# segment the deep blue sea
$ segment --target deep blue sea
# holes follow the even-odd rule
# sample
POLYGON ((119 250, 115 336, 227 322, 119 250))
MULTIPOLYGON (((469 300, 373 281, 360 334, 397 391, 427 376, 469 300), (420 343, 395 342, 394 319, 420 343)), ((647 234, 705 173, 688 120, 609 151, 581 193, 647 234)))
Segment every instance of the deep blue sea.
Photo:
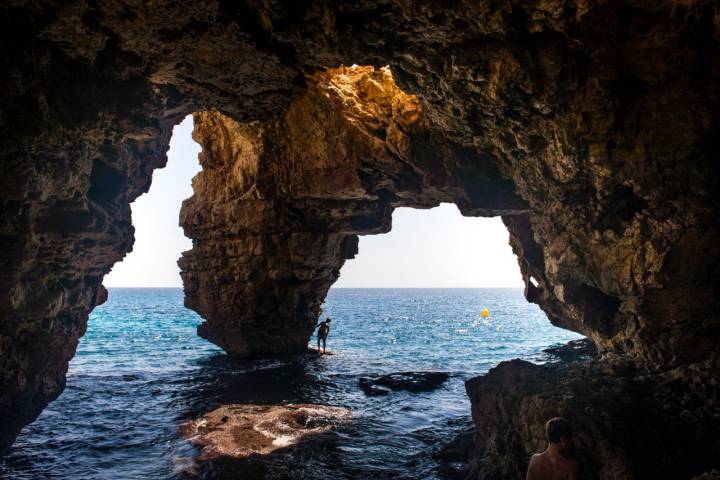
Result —
POLYGON ((109 301, 92 312, 87 331, 70 366, 65 392, 22 432, 8 456, 3 461, 4 479, 186 479, 188 468, 198 451, 178 435, 178 424, 226 403, 317 403, 349 407, 353 416, 352 423, 336 432, 333 445, 298 457, 289 456, 276 460, 270 471, 286 478, 341 479, 439 479, 433 454, 470 423, 470 406, 464 390, 464 380, 482 374, 500 362, 517 357, 540 362, 548 360, 541 349, 581 337, 577 334, 553 327, 537 306, 527 303, 520 289, 331 289, 323 310, 334 318, 327 348, 336 354, 319 357, 306 355, 284 360, 269 360, 237 363, 229 361, 218 348, 195 335, 200 317, 183 307, 182 289, 110 289, 109 301), (423 393, 396 392, 382 397, 368 397, 357 385, 360 376, 415 370, 448 371, 452 376, 439 390, 423 393), (481 308, 489 308, 490 318, 481 318, 481 308))

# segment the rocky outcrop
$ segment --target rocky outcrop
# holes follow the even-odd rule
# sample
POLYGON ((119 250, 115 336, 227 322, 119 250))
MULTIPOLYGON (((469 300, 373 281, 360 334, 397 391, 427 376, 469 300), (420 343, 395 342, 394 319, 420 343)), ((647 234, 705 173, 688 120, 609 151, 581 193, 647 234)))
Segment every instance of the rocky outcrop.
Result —
MULTIPOLYGON (((205 317, 200 333, 237 356, 279 354, 303 349, 325 295, 345 259, 355 254, 357 235, 388 231, 393 207, 430 207, 442 201, 456 202, 465 215, 503 215, 525 279, 527 299, 540 305, 554 324, 586 334, 603 355, 596 367, 612 390, 618 384, 663 385, 671 371, 681 385, 716 385, 717 373, 701 366, 716 361, 720 328, 718 186, 718 4, 713 1, 684 2, 673 0, 414 3, 370 0, 358 2, 154 2, 150 4, 14 1, 0 5, 3 30, 0 51, 8 67, 0 73, 0 154, 2 158, 0 314, 0 447, 5 447, 63 388, 65 371, 92 308, 106 297, 101 278, 133 245, 128 204, 149 187, 152 170, 163 165, 171 128, 185 115, 196 111, 196 138, 203 144, 203 171, 195 182, 195 196, 184 205, 182 223, 195 245, 181 260, 187 303, 205 317), (607 366, 612 358, 631 365, 629 377, 607 366)), ((506 418, 522 448, 505 449, 501 442, 485 442, 483 454, 512 469, 537 439, 506 418)), ((623 452, 598 458, 601 463, 624 455, 630 479, 645 457, 628 443, 617 442, 623 452)), ((622 431, 613 426, 632 405, 621 402, 608 421, 607 439, 622 431)), ((490 380, 471 389, 476 411, 491 415, 492 409, 480 409, 483 389, 494 389, 490 380)), ((535 387, 525 375, 516 397, 533 397, 535 387)), ((690 395, 709 410, 717 393, 690 395)), ((685 398, 680 388, 667 396, 670 404, 685 398)), ((602 465, 594 470, 600 478, 614 478, 602 465)), ((634 422, 636 432, 654 432, 647 424, 634 422)))
POLYGON ((596 346, 588 339, 584 338, 585 339, 574 340, 562 345, 550 347, 543 350, 543 352, 549 354, 551 358, 557 359, 564 361, 586 360, 592 358, 596 358, 598 354, 596 346))
POLYGON ((182 436, 202 448, 199 460, 204 461, 225 457, 240 458, 269 454, 279 449, 290 447, 308 437, 326 433, 349 421, 350 411, 346 408, 309 404, 269 405, 236 404, 221 406, 197 419, 183 423, 180 427, 182 436))
POLYGON ((242 404, 234 404, 222 406, 194 420, 187 421, 180 425, 180 435, 201 449, 199 455, 184 465, 183 472, 194 478, 230 479, 239 478, 248 479, 291 478, 295 475, 273 471, 273 464, 287 462, 294 453, 321 448, 328 448, 335 440, 331 433, 337 428, 350 423, 351 411, 347 408, 310 404, 266 405, 242 404))
POLYGON ((550 417, 563 416, 573 424, 576 430, 574 441, 575 455, 581 468, 580 479, 641 479, 645 478, 690 479, 717 464, 720 450, 717 434, 720 429, 720 403, 718 399, 720 384, 716 378, 717 362, 705 362, 650 375, 625 358, 602 362, 535 364, 518 360, 502 363, 484 376, 466 382, 476 428, 471 479, 523 478, 531 455, 544 450, 546 443, 544 424, 550 417))

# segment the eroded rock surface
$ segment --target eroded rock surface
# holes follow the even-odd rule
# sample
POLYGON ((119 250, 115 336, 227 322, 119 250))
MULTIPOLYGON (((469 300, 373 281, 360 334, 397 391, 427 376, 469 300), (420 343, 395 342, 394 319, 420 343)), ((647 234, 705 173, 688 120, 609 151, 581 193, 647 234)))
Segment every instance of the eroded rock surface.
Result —
POLYGON ((345 408, 310 404, 262 405, 238 404, 221 406, 197 419, 182 424, 180 428, 182 436, 191 442, 202 447, 202 451, 199 460, 206 461, 222 457, 243 458, 260 455, 266 455, 280 449, 295 445, 307 437, 329 432, 350 419, 350 411, 345 408))
MULTIPOLYGON (((303 350, 326 292, 344 261, 356 253, 357 235, 388 231, 393 207, 430 207, 442 201, 455 202, 466 215, 503 215, 525 279, 527 299, 540 304, 554 324, 588 335, 604 356, 597 365, 611 392, 625 384, 664 385, 668 374, 693 393, 717 383, 717 369, 699 367, 717 361, 720 331, 718 186, 718 3, 710 0, 479 2, 415 2, 371 0, 358 2, 74 2, 10 1, 0 5, 4 67, 0 73, 1 236, 0 315, 0 448, 6 448, 21 429, 62 391, 66 369, 92 308, 106 298, 101 279, 132 247, 129 203, 149 187, 152 170, 163 165, 171 129, 183 116, 196 111, 196 139, 203 145, 202 170, 181 220, 195 247, 182 258, 187 303, 206 318, 200 333, 237 356, 278 354, 303 350), (613 358, 631 365, 629 378, 606 366, 613 358), (374 69, 342 69, 352 64, 373 65, 374 69)), ((487 441, 482 453, 514 473, 539 436, 522 432, 531 427, 500 415, 518 447, 487 441)), ((617 453, 599 457, 598 478, 634 478, 644 456, 620 441, 617 453), (605 463, 623 457, 627 469, 612 474, 605 463)), ((630 420, 634 405, 621 402, 605 420, 608 443, 629 424, 636 433, 658 434, 646 423, 630 420)), ((491 406, 479 411, 483 389, 494 390, 491 380, 470 389, 475 410, 498 416, 491 406)), ((516 403, 535 396, 531 379, 520 375, 516 403)), ((711 409, 718 393, 709 387, 706 394, 689 394, 701 408, 711 409)), ((563 398, 578 383, 556 383, 553 404, 563 398)), ((685 387, 670 392, 666 401, 674 405, 685 397, 685 387)), ((678 444, 682 461, 694 458, 678 444)), ((684 425, 695 425, 689 416, 678 415, 684 425)), ((658 443, 658 457, 671 452, 658 443)), ((569 415, 581 406, 566 403, 569 415)))

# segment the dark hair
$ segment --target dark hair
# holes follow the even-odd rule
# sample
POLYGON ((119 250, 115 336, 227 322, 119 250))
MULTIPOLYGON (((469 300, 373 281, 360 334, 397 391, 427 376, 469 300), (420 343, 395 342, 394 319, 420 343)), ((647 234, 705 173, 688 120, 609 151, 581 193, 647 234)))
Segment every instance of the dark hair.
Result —
POLYGON ((554 417, 547 421, 545 427, 546 425, 547 438, 550 443, 558 443, 562 437, 570 438, 573 434, 573 428, 569 422, 563 418, 559 417, 554 417))

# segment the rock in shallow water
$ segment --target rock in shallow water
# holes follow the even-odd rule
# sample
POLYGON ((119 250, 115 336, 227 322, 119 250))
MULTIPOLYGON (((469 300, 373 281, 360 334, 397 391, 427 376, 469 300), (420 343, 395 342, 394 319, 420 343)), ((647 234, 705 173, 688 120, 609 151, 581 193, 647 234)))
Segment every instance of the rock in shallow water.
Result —
POLYGON ((377 377, 361 377, 359 381, 359 386, 369 395, 384 395, 390 393, 390 391, 405 390, 413 392, 418 392, 434 390, 447 380, 449 376, 447 372, 399 372, 377 377))
POLYGON ((350 417, 350 410, 346 408, 309 404, 263 406, 250 404, 224 405, 195 420, 189 421, 180 426, 180 435, 203 448, 198 460, 202 461, 225 457, 241 459, 256 455, 265 455, 282 448, 293 446, 307 437, 329 432, 338 425, 348 421, 350 417))

